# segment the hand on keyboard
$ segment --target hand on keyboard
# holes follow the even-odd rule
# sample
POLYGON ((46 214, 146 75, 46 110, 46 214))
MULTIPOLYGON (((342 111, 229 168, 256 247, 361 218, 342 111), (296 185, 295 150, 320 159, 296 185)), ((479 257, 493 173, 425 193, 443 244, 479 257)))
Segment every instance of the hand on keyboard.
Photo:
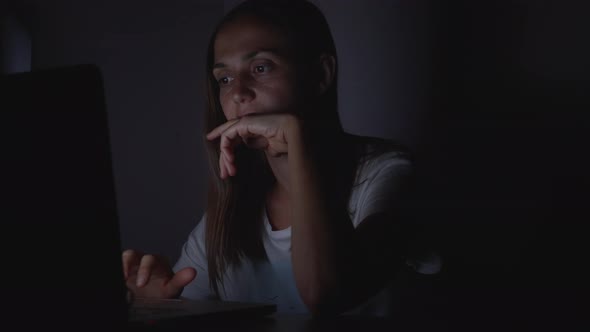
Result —
POLYGON ((167 259, 163 256, 146 254, 133 250, 126 250, 122 253, 123 269, 128 289, 133 293, 135 297, 150 298, 177 298, 181 293, 184 287, 196 277, 196 269, 188 267, 174 273, 167 259))

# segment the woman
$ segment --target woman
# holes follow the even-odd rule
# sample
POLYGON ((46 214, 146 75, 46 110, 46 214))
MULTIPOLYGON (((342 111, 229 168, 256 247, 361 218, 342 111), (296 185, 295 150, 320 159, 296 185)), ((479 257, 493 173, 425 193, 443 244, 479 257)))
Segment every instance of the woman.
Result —
POLYGON ((251 0, 240 4, 223 18, 210 40, 207 61, 208 109, 206 116, 206 137, 212 173, 205 216, 190 235, 173 269, 161 257, 130 250, 123 252, 124 269, 128 286, 137 296, 169 298, 181 296, 192 299, 215 299, 238 301, 275 302, 280 312, 338 313, 358 307, 380 291, 402 265, 404 241, 395 203, 410 181, 411 166, 407 156, 394 145, 378 140, 349 135, 342 130, 337 111, 337 62, 335 46, 328 26, 321 12, 313 4, 303 1, 251 0))

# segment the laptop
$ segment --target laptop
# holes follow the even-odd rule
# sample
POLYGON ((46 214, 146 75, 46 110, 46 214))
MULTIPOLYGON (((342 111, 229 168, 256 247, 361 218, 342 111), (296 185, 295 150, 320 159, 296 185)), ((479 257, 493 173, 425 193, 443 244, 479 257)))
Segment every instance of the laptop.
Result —
POLYGON ((2 170, 0 174, 0 186, 2 194, 1 236, 0 247, 4 256, 0 290, 8 309, 3 316, 19 327, 43 326, 69 330, 110 329, 123 326, 149 324, 162 324, 180 319, 200 319, 216 317, 263 316, 273 313, 276 309, 275 304, 164 300, 135 300, 131 306, 127 300, 127 291, 122 272, 120 235, 113 175, 108 125, 102 78, 99 68, 93 65, 78 65, 0 76, 0 152, 2 156, 2 170))

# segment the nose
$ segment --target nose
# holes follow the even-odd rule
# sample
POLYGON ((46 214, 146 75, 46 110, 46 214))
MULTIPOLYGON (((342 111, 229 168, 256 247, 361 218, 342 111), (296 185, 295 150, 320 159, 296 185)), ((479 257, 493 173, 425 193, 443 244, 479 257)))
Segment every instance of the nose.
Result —
POLYGON ((255 96, 254 91, 250 88, 248 80, 243 78, 236 78, 233 85, 232 90, 232 97, 234 102, 238 104, 248 103, 253 100, 255 96))

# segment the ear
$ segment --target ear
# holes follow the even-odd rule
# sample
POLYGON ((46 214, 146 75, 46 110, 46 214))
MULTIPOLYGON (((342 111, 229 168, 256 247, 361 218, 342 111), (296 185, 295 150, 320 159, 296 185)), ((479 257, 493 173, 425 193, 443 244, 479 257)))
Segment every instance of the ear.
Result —
POLYGON ((320 57, 319 62, 320 72, 318 86, 317 90, 317 94, 320 95, 324 94, 333 83, 335 77, 336 71, 336 61, 334 56, 324 53, 320 57))

